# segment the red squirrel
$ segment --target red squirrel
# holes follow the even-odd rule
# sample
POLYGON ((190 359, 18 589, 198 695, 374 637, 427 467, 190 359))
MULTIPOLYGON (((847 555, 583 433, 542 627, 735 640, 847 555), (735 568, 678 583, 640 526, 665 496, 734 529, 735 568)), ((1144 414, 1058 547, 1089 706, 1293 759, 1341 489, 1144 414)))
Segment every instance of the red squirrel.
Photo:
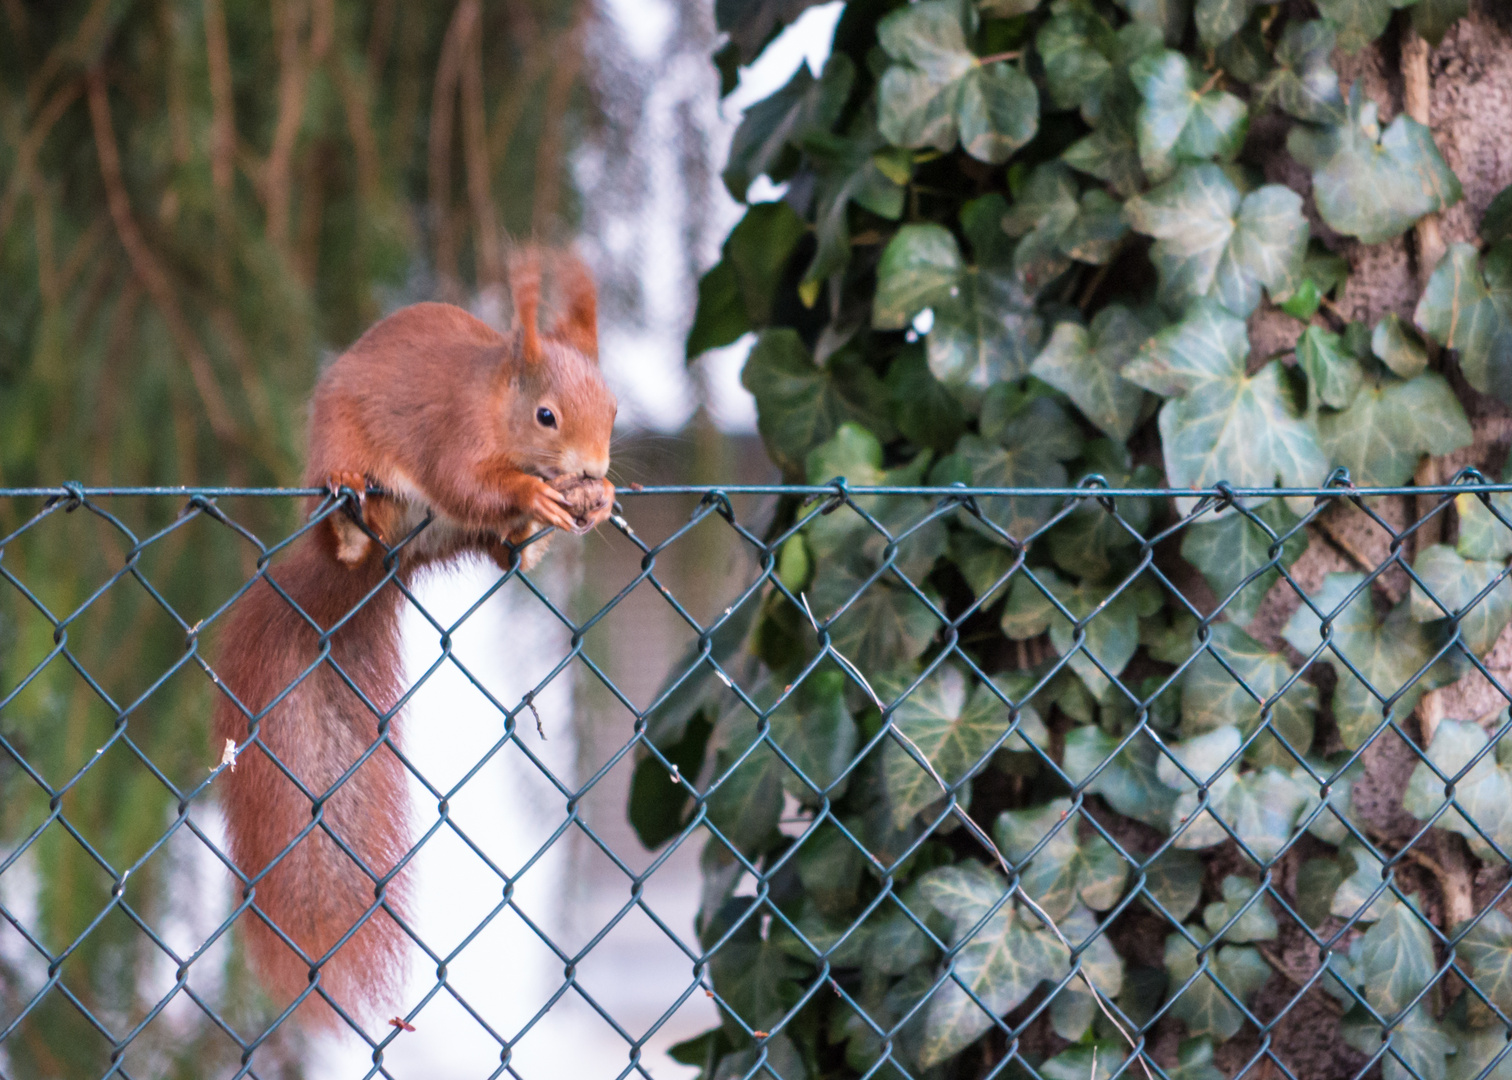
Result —
MULTIPOLYGON (((335 1004, 356 1018, 370 1018, 395 1000, 404 973, 409 902, 405 866, 411 853, 407 784, 395 714, 403 693, 398 633, 402 590, 421 567, 476 551, 505 567, 534 564, 544 548, 544 537, 520 551, 514 547, 547 526, 583 533, 610 515, 615 491, 606 477, 616 402, 597 368, 596 293, 586 268, 573 257, 555 258, 562 312, 547 331, 538 330, 542 257, 534 252, 518 259, 511 275, 516 324, 507 336, 452 305, 421 302, 376 323, 322 374, 314 391, 306 485, 357 493, 356 506, 321 519, 236 602, 222 638, 217 674, 225 690, 214 710, 217 745, 246 745, 218 780, 233 861, 248 881, 252 908, 240 918, 252 966, 276 1000, 289 1001, 315 979, 335 1004)), ((336 1019, 331 1009, 300 1009, 316 1026, 336 1019)))

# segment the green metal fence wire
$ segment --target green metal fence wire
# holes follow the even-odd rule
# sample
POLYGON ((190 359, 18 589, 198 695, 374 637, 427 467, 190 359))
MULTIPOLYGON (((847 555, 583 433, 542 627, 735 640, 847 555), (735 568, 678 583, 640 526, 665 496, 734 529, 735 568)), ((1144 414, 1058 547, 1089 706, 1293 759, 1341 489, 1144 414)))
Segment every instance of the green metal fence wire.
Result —
MULTIPOLYGON (((1058 996, 1089 992, 1120 1051, 1083 1076, 1211 1077, 1160 1039, 1191 994, 1235 1015, 1250 1039, 1231 1067, 1237 1076, 1306 1075, 1280 1034, 1299 1010, 1329 1008, 1366 1033, 1356 1073, 1443 1080, 1446 1057, 1460 1078, 1512 1076, 1512 929, 1497 909, 1512 889, 1504 817, 1512 817, 1508 715, 1440 719, 1421 698, 1426 688, 1481 678, 1502 710, 1512 699, 1487 655, 1509 621, 1512 488, 1467 471, 1445 486, 1357 490, 1341 472, 1320 489, 1113 490, 1096 478, 1068 489, 813 486, 663 487, 624 491, 609 529, 638 554, 638 570, 612 581, 590 560, 583 570, 607 603, 575 615, 517 565, 451 625, 423 612, 451 662, 451 636, 504 584, 517 581, 562 626, 569 647, 518 701, 498 701, 498 739, 530 753, 535 698, 557 677, 595 681, 628 712, 612 755, 579 783, 548 776, 562 803, 552 840, 577 829, 625 874, 632 896, 581 949, 558 943, 532 922, 566 974, 519 1031, 489 1031, 500 1052, 475 1075, 518 1076, 510 1049, 570 993, 587 1002, 626 1042, 623 1076, 652 1076, 642 1054, 680 1007, 704 995, 752 1049, 718 1074, 796 1080, 778 1047, 787 1026, 816 994, 838 994, 876 1050, 864 1076, 943 1076, 909 1058, 906 1033, 941 999, 976 1005, 975 1029, 997 1040, 974 1076, 1058 1076, 1032 1038, 1058 996), (688 961, 688 985, 644 1033, 624 1028, 573 974, 632 911, 646 914, 688 961), (584 644, 596 628, 637 589, 656 592, 696 640, 650 703, 639 707, 584 644), (648 763, 686 803, 648 867, 638 871, 581 812, 584 798, 621 762, 648 763), (836 830, 871 872, 875 890, 849 925, 824 940, 780 902, 778 882, 819 829, 836 830), (882 719, 837 769, 815 768, 773 722, 817 672, 840 669, 849 693, 874 700, 882 719), (733 898, 737 913, 697 938, 657 913, 642 887, 680 846, 702 840, 750 886, 733 898), (802 788, 790 845, 777 859, 756 858, 710 806, 755 755, 774 755, 802 788), (928 778, 906 841, 883 853, 832 811, 832 798, 884 747, 928 778), (772 1019, 747 1015, 711 974, 755 923, 781 931, 808 955, 800 994, 772 1019), (972 784, 1001 751, 1027 755, 1065 790, 1064 808, 1009 845, 970 815, 972 784), (844 972, 847 947, 885 916, 942 958, 913 1001, 879 1012, 844 972), (1128 866, 1093 920, 1058 926, 1034 869, 1081 824, 1128 866), (1031 559, 1073 515, 1091 515, 1133 547, 1133 569, 1089 595, 1069 593, 1045 563, 1031 559), (784 545, 837 514, 861 530, 847 542, 875 546, 874 568, 819 601, 782 568, 784 545), (1161 923, 1174 981, 1151 1001, 1097 985, 1099 942, 1134 915, 1161 923), (911 542, 946 525, 992 546, 998 560, 969 605, 948 611, 908 558, 911 542), (1059 945, 1052 976, 1007 1008, 972 949, 1016 917, 1043 924, 1059 945), (999 717, 965 760, 949 761, 904 720, 909 703, 957 677, 999 717), (726 530, 749 556, 749 576, 713 582, 715 616, 700 619, 662 571, 705 522, 726 530), (957 902, 955 933, 895 887, 899 869, 947 833, 983 891, 957 902), (744 740, 691 776, 669 748, 664 719, 716 685, 744 740), (743 648, 755 611, 777 607, 812 630, 813 648, 790 685, 757 688, 743 648), (1166 881, 1172 855, 1223 846, 1218 865, 1256 875, 1200 931, 1166 881), (882 589, 927 613, 928 661, 903 679, 873 667, 877 612, 867 598, 882 589), (1402 883, 1414 874, 1448 875, 1434 842, 1444 830, 1460 833, 1485 867, 1467 885, 1474 917, 1457 926, 1402 883), (1131 647, 1104 632, 1119 602, 1154 584, 1175 616, 1165 641, 1140 640, 1166 662, 1142 682, 1125 671, 1131 647), (1066 727, 1037 731, 1072 674, 1103 686, 1124 719, 1073 753, 1066 727), (1481 543, 1484 572, 1451 578, 1426 567, 1420 554, 1454 505, 1509 541, 1481 543), (1251 540, 1219 555, 1227 593, 1177 570, 1168 556, 1197 526, 1244 519, 1251 540), (1028 619, 1008 683, 967 646, 972 623, 1004 600, 1028 619), (1167 702, 1199 678, 1224 707, 1254 717, 1236 738, 1176 731, 1167 702), (1245 590, 1264 590, 1290 618, 1271 626, 1288 661, 1280 672, 1225 645, 1232 614, 1264 620, 1245 590), (1290 743, 1282 714, 1296 694, 1329 692, 1336 734, 1326 760, 1290 743), (1253 971, 1235 983, 1238 930, 1256 918, 1280 920, 1288 955, 1263 952, 1274 991, 1257 1004, 1253 971), (1374 533, 1370 544, 1326 541, 1332 585, 1302 579, 1295 543, 1346 511, 1374 533), (1356 813, 1348 793, 1391 782, 1400 803, 1404 770, 1413 773, 1391 842, 1356 813), (1170 834, 1127 824, 1130 785, 1165 785, 1170 834), (1402 974, 1376 955, 1427 941, 1429 968, 1383 995, 1367 973, 1402 974), (1307 877, 1306 856, 1325 842, 1353 853, 1358 872, 1347 880, 1307 877), (651 541, 634 527, 656 500, 694 508, 667 536, 651 541), (1476 1052, 1452 1046, 1425 1065, 1421 1024, 1476 1033, 1476 1052), (1242 761, 1267 736, 1279 746, 1268 769, 1239 774, 1242 761), (1396 746, 1396 780, 1364 775, 1385 743, 1396 746), (1045 509, 1023 536, 1009 531, 1026 499, 1045 509), (1379 617, 1380 596, 1407 601, 1416 619, 1379 617)), ((0 816, 0 1076, 27 1043, 59 1036, 43 1014, 83 1018, 70 1037, 95 1041, 106 1077, 168 1075, 134 1053, 174 999, 191 999, 213 1038, 232 1046, 229 1076, 279 1075, 288 1002, 262 1014, 190 979, 255 899, 243 876, 232 915, 189 949, 173 947, 132 899, 127 880, 160 869, 170 840, 187 831, 239 874, 191 812, 214 798, 224 761, 207 768, 202 748, 166 763, 155 702, 187 679, 214 694, 216 657, 206 638, 280 551, 342 506, 331 496, 290 534, 264 538, 238 519, 245 509, 324 493, 295 490, 65 487, 0 491, 0 808, 46 803, 43 812, 0 816), (86 660, 74 630, 111 592, 137 585, 155 606, 172 646, 124 697, 106 671, 113 644, 86 660), (193 523, 224 532, 256 565, 231 594, 194 597, 193 574, 169 597, 144 560, 193 523), (63 884, 29 912, 5 888, 45 851, 80 851, 108 880, 108 895, 60 943, 49 930, 47 904, 71 902, 63 884), (91 769, 122 754, 167 810, 137 845, 107 845, 84 826, 91 769), (103 1008, 89 943, 108 922, 150 944, 177 972, 159 999, 103 1008), (29 687, 60 678, 78 681, 111 721, 107 741, 84 756, 55 753, 59 716, 28 698, 29 687), (85 553, 63 544, 60 520, 88 514, 117 548, 94 585, 48 591, 85 553)), ((385 1035, 361 1034, 372 1049, 370 1076, 391 1076, 384 1053, 437 993, 460 997, 445 978, 385 1035)), ((416 938, 440 971, 456 956, 416 938)), ((491 863, 509 908, 515 878, 491 863)), ((455 792, 418 778, 441 804, 455 792)))

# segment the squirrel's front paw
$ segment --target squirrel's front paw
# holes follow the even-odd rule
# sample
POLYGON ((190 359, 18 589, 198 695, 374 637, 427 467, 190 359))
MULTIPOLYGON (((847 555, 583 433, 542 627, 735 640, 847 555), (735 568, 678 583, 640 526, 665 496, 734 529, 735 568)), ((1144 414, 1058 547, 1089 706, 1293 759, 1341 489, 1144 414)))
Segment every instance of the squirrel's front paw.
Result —
POLYGON ((565 495, 544 481, 537 479, 532 487, 529 510, 532 516, 563 531, 573 532, 577 531, 577 525, 571 505, 565 495))
POLYGON ((335 558, 345 566, 354 567, 366 559, 372 541, 360 523, 366 520, 366 512, 368 478, 362 473, 350 471, 335 471, 327 475, 324 487, 334 497, 338 497, 343 488, 349 489, 356 494, 356 508, 347 507, 345 513, 338 512, 328 517, 336 542, 335 558))
POLYGON ((615 494, 615 486, 606 479, 601 479, 598 483, 600 489, 597 494, 597 502, 585 516, 583 531, 587 531, 609 519, 613 513, 615 494))
POLYGON ((612 513, 614 488, 607 480, 573 476, 557 478, 551 485, 564 496, 574 521, 572 531, 580 535, 586 533, 606 519, 612 513))

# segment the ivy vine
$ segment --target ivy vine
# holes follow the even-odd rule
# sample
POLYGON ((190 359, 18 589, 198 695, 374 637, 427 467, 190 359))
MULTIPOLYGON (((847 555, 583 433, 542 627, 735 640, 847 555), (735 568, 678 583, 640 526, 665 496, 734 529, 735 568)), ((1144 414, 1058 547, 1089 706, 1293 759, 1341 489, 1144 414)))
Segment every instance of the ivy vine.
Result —
MULTIPOLYGON (((1370 1055, 1391 1035, 1385 1075, 1474 1076, 1505 1038, 1481 1000, 1512 1007, 1512 922, 1493 910, 1460 943, 1459 966, 1479 992, 1433 991, 1441 955, 1420 894, 1383 885, 1381 854, 1346 824, 1362 771, 1354 755, 1382 725, 1384 697, 1400 724, 1426 690, 1454 679, 1512 623, 1506 502, 1459 499, 1457 538, 1414 552, 1412 586, 1383 608, 1360 573, 1335 573, 1270 637, 1250 633, 1265 597, 1307 546, 1306 505, 1274 498, 1198 516, 1171 543, 1213 596, 1200 641, 1192 608, 1141 562, 1141 540, 1194 508, 1120 500, 1118 514, 1029 495, 938 518, 923 499, 871 498, 830 514, 791 498, 779 505, 773 537, 803 523, 780 548, 776 586, 728 614, 693 670, 652 713, 632 792, 631 820, 651 848, 710 825, 698 928, 724 1023, 676 1051, 708 1077, 988 1076, 1010 1053, 1045 1077, 1111 1076, 1131 1053, 1128 1031, 1156 1014, 1178 1030, 1166 1076, 1216 1080, 1215 1048, 1245 1028, 1244 1007, 1281 971, 1271 947, 1287 922, 1350 927, 1311 992, 1340 1017, 1340 1039, 1370 1055), (1312 838, 1288 888, 1270 867, 1302 832, 1312 838), (1009 1046, 995 1018, 1034 1022, 1009 1046), (948 643, 937 610, 966 622, 948 643), (1054 523, 1027 551, 1012 543, 1054 523), (831 618, 828 656, 814 632, 831 618), (891 547, 866 516, 901 538, 891 547)), ((689 356, 757 334, 743 373, 769 454, 790 482, 1058 487, 1095 475, 1110 486, 1310 486, 1344 466, 1358 485, 1406 484, 1422 459, 1471 445, 1471 425, 1437 358, 1448 348, 1471 388, 1512 404, 1512 189, 1485 213, 1480 245, 1450 245, 1411 316, 1349 323, 1336 306, 1349 274, 1338 240, 1383 244, 1463 197, 1429 130, 1404 114, 1385 124, 1360 83, 1341 88, 1335 59, 1407 28, 1435 42, 1467 9, 1466 0, 915 0, 852 0, 839 18, 831 57, 744 113, 723 179, 739 201, 762 175, 783 188, 780 200, 750 204, 701 285, 689 356), (1250 323, 1278 309, 1299 321, 1294 347, 1253 356, 1250 323), (1306 192, 1265 180, 1264 155, 1286 155, 1311 176, 1306 192)), ((1480 724, 1443 719, 1426 753, 1443 774, 1476 762, 1447 811, 1440 777, 1421 764, 1397 801, 1415 819, 1464 836, 1476 858, 1512 842, 1512 739, 1487 754, 1480 724)), ((721 0, 725 86, 807 2, 721 0)))

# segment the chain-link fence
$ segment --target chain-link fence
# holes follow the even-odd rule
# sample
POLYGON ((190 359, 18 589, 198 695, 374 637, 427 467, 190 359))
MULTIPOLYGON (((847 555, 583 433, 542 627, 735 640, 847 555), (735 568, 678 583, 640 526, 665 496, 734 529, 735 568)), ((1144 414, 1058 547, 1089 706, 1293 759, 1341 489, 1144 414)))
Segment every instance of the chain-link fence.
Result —
MULTIPOLYGON (((586 1009, 617 1047, 607 1076, 988 1077, 1416 1076, 1432 1080, 1512 1075, 1512 924, 1499 909, 1512 885, 1512 739, 1505 739, 1512 650, 1512 489, 1468 474, 1447 487, 1382 490, 1188 491, 810 486, 626 490, 610 527, 533 568, 458 579, 425 594, 403 567, 430 523, 395 541, 378 587, 398 594, 407 638, 427 639, 393 708, 374 708, 368 752, 398 761, 420 806, 407 865, 444 846, 479 870, 475 896, 448 895, 449 920, 403 926, 411 973, 387 1023, 342 1022, 362 1056, 351 1076, 592 1076, 552 1018, 586 1009), (451 775, 428 775, 424 750, 450 740, 456 715, 426 715, 425 684, 451 677, 486 702, 486 733, 451 775), (630 920, 643 924, 676 973, 672 993, 632 1021, 617 1011, 653 978, 643 953, 596 981, 587 973, 630 920), (464 823, 461 802, 508 756, 538 832, 502 810, 464 823), (487 1050, 454 1071, 402 1055, 443 1013, 487 1050), (578 890, 551 854, 575 843, 597 862, 578 890), (467 656, 459 642, 499 604, 508 610, 467 656), (558 1065, 529 1065, 531 1040, 552 1040, 558 1065), (500 663, 517 669, 506 688, 489 676, 500 663), (465 981, 469 956, 491 976, 465 981)), ((236 865, 216 807, 238 757, 277 745, 254 709, 243 745, 212 746, 208 722, 231 641, 217 632, 286 551, 351 505, 328 497, 306 518, 292 491, 68 489, 0 493, 0 1076, 296 1076, 312 1050, 298 1001, 328 996, 318 956, 294 997, 258 991, 236 944, 257 918, 261 873, 236 865)), ((354 771, 305 798, 309 826, 360 859, 322 813, 354 771)), ((304 675, 337 664, 331 624, 314 624, 304 675)), ((365 919, 403 918, 379 872, 365 919)))

